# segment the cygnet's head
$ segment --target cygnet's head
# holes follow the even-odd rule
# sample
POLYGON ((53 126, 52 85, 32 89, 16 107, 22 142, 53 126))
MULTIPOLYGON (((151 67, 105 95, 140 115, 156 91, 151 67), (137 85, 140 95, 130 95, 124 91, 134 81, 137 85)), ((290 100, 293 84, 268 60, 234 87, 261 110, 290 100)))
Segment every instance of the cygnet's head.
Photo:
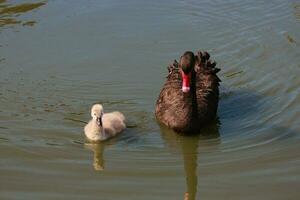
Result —
POLYGON ((91 115, 94 121, 95 120, 97 123, 97 125, 102 126, 102 122, 103 110, 103 106, 100 104, 95 104, 94 106, 93 104, 91 111, 91 115))

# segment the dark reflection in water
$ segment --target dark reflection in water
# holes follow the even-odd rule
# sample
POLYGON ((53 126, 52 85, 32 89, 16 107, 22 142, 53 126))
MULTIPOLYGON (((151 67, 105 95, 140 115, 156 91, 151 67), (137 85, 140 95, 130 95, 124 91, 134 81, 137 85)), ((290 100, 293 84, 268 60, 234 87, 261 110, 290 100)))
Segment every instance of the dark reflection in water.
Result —
POLYGON ((184 169, 186 177, 186 185, 187 189, 184 195, 184 200, 195 200, 196 198, 198 181, 197 170, 198 152, 200 153, 202 152, 198 150, 199 146, 205 145, 207 148, 207 145, 211 146, 215 146, 220 143, 219 127, 219 123, 218 121, 202 130, 200 134, 187 136, 181 135, 171 130, 164 126, 160 126, 161 133, 162 137, 166 144, 170 147, 171 151, 177 151, 179 148, 183 157, 184 169))
POLYGON ((22 20, 18 18, 20 15, 36 9, 46 4, 46 1, 44 1, 33 3, 25 3, 15 4, 13 5, 9 3, 5 0, 0 0, 0 27, 8 26, 13 25, 20 24, 24 26, 32 26, 37 22, 33 20, 27 21, 22 20))

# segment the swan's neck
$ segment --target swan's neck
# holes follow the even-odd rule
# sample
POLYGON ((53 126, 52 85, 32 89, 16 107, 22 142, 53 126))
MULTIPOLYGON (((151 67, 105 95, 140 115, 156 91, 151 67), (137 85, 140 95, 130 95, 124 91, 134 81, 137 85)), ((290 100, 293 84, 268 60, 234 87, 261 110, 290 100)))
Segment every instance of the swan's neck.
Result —
POLYGON ((95 125, 97 130, 98 129, 97 133, 96 133, 101 140, 103 140, 107 139, 107 135, 103 126, 99 126, 95 120, 94 122, 94 127, 95 125))
POLYGON ((196 93, 196 75, 194 71, 192 71, 191 76, 191 86, 190 93, 189 97, 191 101, 192 118, 194 119, 197 118, 198 114, 197 98, 196 93))
POLYGON ((107 136, 104 128, 103 127, 103 126, 98 127, 100 128, 100 137, 104 139, 103 140, 107 139, 107 136))

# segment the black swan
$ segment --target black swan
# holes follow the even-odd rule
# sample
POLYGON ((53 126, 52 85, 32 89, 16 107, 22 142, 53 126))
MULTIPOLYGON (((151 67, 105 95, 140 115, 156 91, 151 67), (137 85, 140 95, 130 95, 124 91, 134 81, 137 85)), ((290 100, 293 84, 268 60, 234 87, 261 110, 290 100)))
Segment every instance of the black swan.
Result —
POLYGON ((219 98, 219 84, 220 80, 216 74, 221 70, 215 67, 217 63, 209 61, 210 55, 206 52, 198 52, 195 56, 193 52, 187 51, 181 57, 179 63, 175 60, 168 68, 169 72, 167 79, 161 91, 156 103, 155 115, 158 121, 177 132, 184 133, 192 133, 199 132, 202 127, 215 119, 217 111, 219 98))

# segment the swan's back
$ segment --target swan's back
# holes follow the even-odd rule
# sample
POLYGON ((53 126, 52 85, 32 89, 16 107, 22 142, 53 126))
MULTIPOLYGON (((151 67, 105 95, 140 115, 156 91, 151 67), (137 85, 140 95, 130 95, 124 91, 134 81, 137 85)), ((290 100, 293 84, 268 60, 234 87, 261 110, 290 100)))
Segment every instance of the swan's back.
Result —
POLYGON ((108 133, 110 136, 114 136, 122 131, 126 128, 125 120, 125 116, 121 113, 117 111, 109 113, 104 113, 103 118, 103 126, 107 135, 108 133))

